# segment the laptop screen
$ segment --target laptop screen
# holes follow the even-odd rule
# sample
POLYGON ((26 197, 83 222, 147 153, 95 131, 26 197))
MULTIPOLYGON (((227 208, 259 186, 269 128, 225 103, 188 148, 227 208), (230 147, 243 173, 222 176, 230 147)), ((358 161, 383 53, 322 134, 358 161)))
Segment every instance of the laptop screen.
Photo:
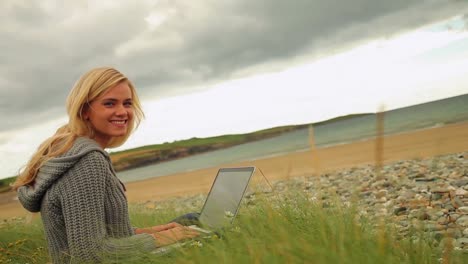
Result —
POLYGON ((241 201, 255 168, 253 167, 245 167, 241 168, 224 168, 219 170, 217 175, 206 200, 199 219, 202 224, 211 228, 219 228, 231 223, 238 210, 241 201))

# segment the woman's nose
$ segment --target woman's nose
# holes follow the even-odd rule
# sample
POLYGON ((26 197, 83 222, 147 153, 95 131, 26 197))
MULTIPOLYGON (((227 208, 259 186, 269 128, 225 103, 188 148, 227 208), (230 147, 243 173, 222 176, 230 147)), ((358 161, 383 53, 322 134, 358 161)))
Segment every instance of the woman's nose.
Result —
POLYGON ((116 115, 122 116, 120 115, 126 115, 128 114, 127 110, 124 105, 119 105, 116 110, 116 115))

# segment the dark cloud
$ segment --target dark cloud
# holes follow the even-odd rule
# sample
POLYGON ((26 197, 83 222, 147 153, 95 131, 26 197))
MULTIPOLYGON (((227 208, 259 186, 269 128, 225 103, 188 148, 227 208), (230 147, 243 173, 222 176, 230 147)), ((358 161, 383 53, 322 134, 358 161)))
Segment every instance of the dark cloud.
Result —
POLYGON ((343 49, 361 41, 376 37, 388 36, 457 14, 460 10, 458 5, 448 1, 434 2, 398 0, 394 1, 367 1, 363 0, 347 1, 306 1, 263 1, 235 2, 217 1, 199 12, 205 15, 192 14, 190 7, 177 5, 174 8, 179 11, 158 29, 141 37, 142 42, 158 44, 145 49, 131 52, 123 60, 125 65, 131 65, 137 80, 144 80, 143 86, 158 84, 171 84, 190 81, 197 82, 219 80, 230 77, 237 72, 254 65, 271 62, 287 62, 297 57, 319 55, 330 50, 343 49))
POLYGON ((26 126, 43 118, 56 117, 62 111, 65 98, 73 84, 83 72, 94 66, 111 65, 120 69, 132 79, 143 95, 163 95, 180 91, 181 87, 191 84, 204 84, 232 77, 241 72, 248 74, 250 68, 264 64, 288 64, 305 56, 312 57, 347 48, 369 39, 391 35, 456 15, 467 9, 468 3, 459 1, 388 0, 335 0, 273 1, 269 0, 245 1, 169 1, 160 1, 154 6, 136 4, 131 1, 116 8, 100 12, 90 11, 77 17, 74 6, 52 9, 39 5, 18 6, 11 1, 0 2, 0 51, 0 112, 9 114, 8 121, 0 124, 0 131, 26 126), (154 30, 148 29, 144 18, 156 11, 169 16, 154 30))

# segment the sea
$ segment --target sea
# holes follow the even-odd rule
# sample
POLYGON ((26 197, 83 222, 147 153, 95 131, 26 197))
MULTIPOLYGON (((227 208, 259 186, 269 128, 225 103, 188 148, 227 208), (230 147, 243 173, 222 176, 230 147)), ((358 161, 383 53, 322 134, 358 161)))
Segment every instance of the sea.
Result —
MULTIPOLYGON (((287 153, 305 151, 309 149, 309 129, 305 128, 266 139, 239 145, 224 149, 209 152, 174 160, 118 172, 117 176, 124 182, 136 181, 178 173, 212 167, 218 167, 224 164, 251 160, 282 155, 287 153)), ((448 124, 468 121, 468 94, 463 95, 384 112, 384 135, 393 134, 441 126, 448 124)), ((317 148, 357 141, 375 137, 376 131, 376 114, 368 114, 321 124, 313 125, 315 142, 317 148)))

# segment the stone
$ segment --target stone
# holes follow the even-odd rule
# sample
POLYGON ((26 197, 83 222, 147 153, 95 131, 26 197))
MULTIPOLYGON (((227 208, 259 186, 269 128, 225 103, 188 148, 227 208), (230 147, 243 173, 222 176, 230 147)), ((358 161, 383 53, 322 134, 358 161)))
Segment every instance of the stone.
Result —
POLYGON ((429 223, 425 225, 424 228, 427 231, 440 231, 445 230, 445 226, 433 223, 429 223))
POLYGON ((418 219, 421 220, 430 220, 431 218, 431 217, 427 212, 423 211, 424 212, 419 212, 417 216, 418 219))
POLYGON ((376 193, 376 198, 379 199, 386 196, 388 192, 387 190, 381 190, 376 193))
POLYGON ((464 215, 464 216, 459 217, 456 222, 456 224, 461 226, 462 227, 468 227, 468 215, 464 215))
MULTIPOLYGON (((456 171, 452 171, 454 172, 450 173, 449 177, 454 179, 458 179, 461 178, 462 174, 463 173, 456 171)), ((463 183, 463 180, 460 181, 463 183)), ((451 166, 452 168, 455 166, 451 166)))
POLYGON ((450 222, 448 217, 444 216, 441 217, 437 219, 437 223, 442 225, 446 225, 450 222))
POLYGON ((419 170, 421 171, 414 174, 409 175, 408 178, 413 179, 424 179, 426 177, 425 174, 425 169, 421 170, 419 170))
POLYGON ((468 238, 458 238, 457 240, 457 244, 462 247, 464 247, 468 245, 468 238))
POLYGON ((401 215, 406 213, 407 209, 406 207, 396 207, 398 208, 394 209, 394 214, 397 215, 401 215))
POLYGON ((406 191, 401 192, 400 197, 404 198, 405 199, 412 199, 415 195, 415 193, 414 192, 409 190, 404 190, 406 191))
POLYGON ((463 206, 461 207, 460 207, 456 210, 459 212, 463 214, 468 214, 468 206, 463 206))
POLYGON ((378 203, 382 204, 387 202, 387 201, 386 197, 382 197, 378 199, 377 202, 378 203))
POLYGON ((418 182, 433 182, 437 180, 439 178, 435 177, 429 177, 425 178, 416 178, 415 181, 418 182))
POLYGON ((468 185, 468 179, 463 179, 461 180, 456 180, 451 182, 451 185, 458 187, 462 187, 466 185, 468 185))
POLYGON ((454 212, 456 208, 451 204, 453 203, 447 203, 445 204, 444 204, 443 208, 444 208, 450 212, 454 212))
POLYGON ((449 222, 446 226, 445 224, 446 228, 459 228, 459 226, 454 222, 449 222))
POLYGON ((455 213, 451 213, 450 215, 449 213, 449 216, 452 222, 455 222, 460 216, 460 215, 455 213))
POLYGON ((409 222, 405 220, 401 220, 403 221, 399 221, 399 224, 403 227, 408 227, 409 226, 409 222))
POLYGON ((445 213, 442 211, 435 211, 437 212, 433 213, 434 216, 439 217, 443 216, 445 213))
POLYGON ((450 191, 451 190, 447 187, 436 187, 432 189, 431 190, 432 193, 444 194, 448 194, 450 191))
POLYGON ((433 193, 431 196, 431 200, 440 200, 442 198, 442 194, 438 193, 433 193))
POLYGON ((457 196, 454 198, 453 199, 452 205, 456 208, 463 207, 465 205, 463 201, 457 196))
POLYGON ((468 196, 468 191, 465 190, 461 188, 460 188, 456 190, 455 193, 456 196, 468 196))
POLYGON ((383 204, 385 207, 392 207, 394 204, 393 200, 390 200, 386 202, 383 204))
POLYGON ((384 180, 380 180, 378 181, 377 181, 371 184, 371 187, 374 188, 379 188, 384 186, 382 185, 384 185, 386 181, 384 180))
POLYGON ((468 228, 465 228, 463 231, 463 236, 468 237, 468 228))

